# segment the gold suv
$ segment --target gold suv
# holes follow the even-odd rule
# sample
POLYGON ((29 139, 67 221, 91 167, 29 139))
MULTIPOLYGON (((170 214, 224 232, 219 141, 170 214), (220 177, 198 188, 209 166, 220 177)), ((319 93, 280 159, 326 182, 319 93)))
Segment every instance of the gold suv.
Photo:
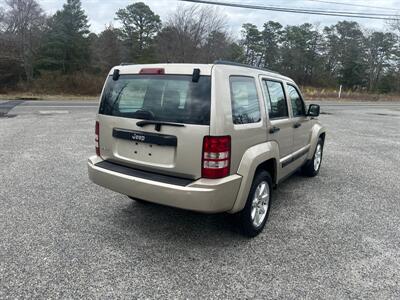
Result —
POLYGON ((290 79, 274 72, 228 62, 217 62, 213 64, 178 64, 122 65, 114 67, 110 72, 102 93, 95 128, 96 154, 88 159, 89 178, 95 183, 140 201, 146 201, 191 210, 209 213, 223 212, 238 213, 243 232, 250 237, 261 233, 268 218, 273 187, 300 168, 309 176, 316 176, 320 170, 326 129, 318 122, 319 106, 312 103, 307 110, 298 86, 290 79))

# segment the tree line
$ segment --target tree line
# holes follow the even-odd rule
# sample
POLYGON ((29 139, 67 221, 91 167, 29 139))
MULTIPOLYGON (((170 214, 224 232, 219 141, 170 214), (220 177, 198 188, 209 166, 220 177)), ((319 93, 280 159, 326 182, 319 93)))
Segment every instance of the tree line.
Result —
POLYGON ((99 85, 103 82, 92 78, 102 78, 111 67, 122 62, 137 63, 171 62, 182 63, 210 63, 218 59, 235 61, 273 70, 293 78, 301 84, 318 87, 335 87, 340 84, 349 89, 385 92, 399 92, 400 73, 400 48, 396 24, 392 24, 392 32, 371 31, 363 29, 357 22, 344 21, 323 28, 307 23, 296 26, 284 26, 278 22, 268 21, 260 28, 250 23, 243 24, 240 39, 229 33, 226 18, 215 9, 197 6, 181 6, 164 21, 143 2, 137 2, 116 11, 115 20, 120 26, 108 25, 103 31, 97 34, 90 31, 90 25, 80 0, 67 0, 63 7, 53 15, 47 16, 36 0, 5 0, 6 5, 0 9, 0 90, 39 87, 75 82, 75 86, 67 85, 69 89, 76 89, 78 93, 83 92, 84 87, 95 81, 99 85), (87 82, 82 83, 82 78, 87 78, 87 82))
POLYGON ((384 92, 397 91, 400 57, 398 37, 394 32, 370 32, 363 30, 357 22, 343 21, 331 26, 321 29, 314 25, 307 23, 297 26, 289 26, 283 27, 280 23, 269 21, 264 24, 262 29, 258 29, 254 24, 244 24, 242 28, 242 39, 241 44, 245 52, 244 61, 250 64, 272 69, 289 76, 304 85, 319 86, 334 86, 340 84, 346 88, 355 89, 366 89, 370 91, 379 91, 384 92))

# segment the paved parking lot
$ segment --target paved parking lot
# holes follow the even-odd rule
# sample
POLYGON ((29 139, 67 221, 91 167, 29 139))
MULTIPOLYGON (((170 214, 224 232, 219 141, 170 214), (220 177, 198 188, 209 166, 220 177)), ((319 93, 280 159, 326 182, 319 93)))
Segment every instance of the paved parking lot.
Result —
POLYGON ((400 299, 400 104, 323 104, 321 119, 328 129, 323 165, 319 176, 311 179, 296 175, 284 182, 275 192, 269 221, 265 230, 259 237, 252 239, 243 238, 228 215, 204 215, 160 206, 138 204, 124 196, 94 185, 87 179, 86 160, 93 152, 95 104, 76 102, 22 102, 15 106, 11 102, 0 101, 0 152, 0 298, 239 298, 400 299))

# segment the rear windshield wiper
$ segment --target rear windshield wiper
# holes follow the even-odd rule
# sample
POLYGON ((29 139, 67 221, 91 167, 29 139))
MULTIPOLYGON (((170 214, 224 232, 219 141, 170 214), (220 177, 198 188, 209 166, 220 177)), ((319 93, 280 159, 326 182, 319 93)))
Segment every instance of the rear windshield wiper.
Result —
POLYGON ((136 122, 138 123, 135 124, 140 127, 143 127, 147 125, 155 125, 155 129, 156 131, 160 131, 162 125, 178 127, 185 127, 185 125, 183 124, 167 122, 151 120, 144 120, 136 122))

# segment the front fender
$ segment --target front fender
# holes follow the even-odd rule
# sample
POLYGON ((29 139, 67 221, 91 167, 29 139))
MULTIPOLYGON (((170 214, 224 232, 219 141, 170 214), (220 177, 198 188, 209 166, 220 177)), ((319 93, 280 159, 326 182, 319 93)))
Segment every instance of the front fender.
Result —
POLYGON ((241 211, 244 207, 247 200, 248 196, 257 167, 261 164, 271 159, 275 160, 275 174, 270 174, 274 178, 275 184, 278 177, 277 171, 278 172, 277 164, 279 164, 279 149, 278 144, 274 141, 271 141, 256 145, 248 149, 244 154, 239 165, 237 173, 243 177, 239 191, 233 207, 228 213, 235 213, 241 211))
POLYGON ((307 160, 311 160, 314 154, 317 144, 318 140, 321 135, 322 134, 326 132, 326 128, 325 128, 319 123, 317 123, 313 125, 310 143, 310 149, 307 158, 307 160))

